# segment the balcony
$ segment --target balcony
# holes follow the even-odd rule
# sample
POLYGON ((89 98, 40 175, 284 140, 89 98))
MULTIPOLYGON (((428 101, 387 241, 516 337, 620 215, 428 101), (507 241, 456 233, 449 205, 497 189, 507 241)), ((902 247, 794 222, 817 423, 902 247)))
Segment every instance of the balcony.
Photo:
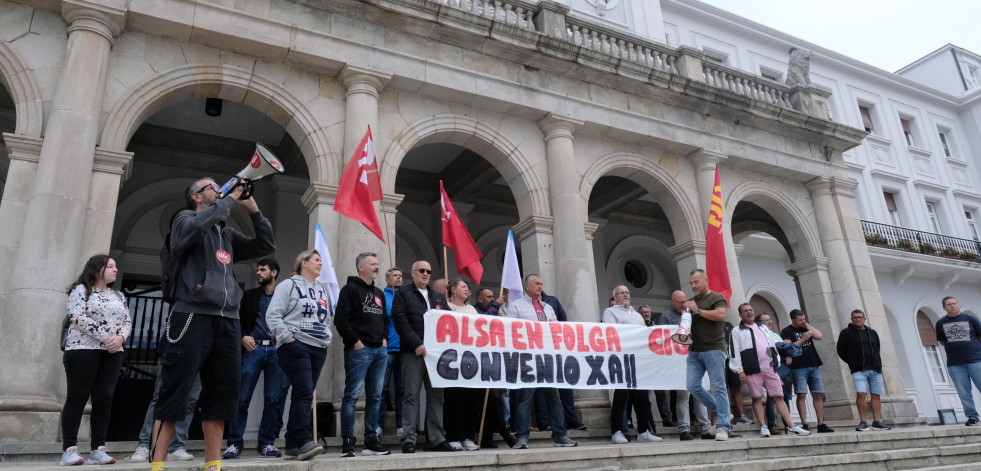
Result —
POLYGON ((862 220, 861 222, 866 241, 869 246, 881 247, 894 250, 977 263, 981 262, 981 243, 974 240, 957 238, 944 235, 862 220))

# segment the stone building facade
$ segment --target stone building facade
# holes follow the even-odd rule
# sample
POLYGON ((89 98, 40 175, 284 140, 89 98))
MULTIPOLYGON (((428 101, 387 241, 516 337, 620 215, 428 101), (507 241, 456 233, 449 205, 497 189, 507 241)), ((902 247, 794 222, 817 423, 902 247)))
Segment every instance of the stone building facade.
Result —
MULTIPOLYGON (((683 0, 657 2, 484 0, 214 0, 0 0, 0 126, 8 160, 0 211, 0 331, 6 347, 0 361, 0 441, 50 441, 56 438, 65 381, 54 339, 66 305, 64 290, 89 255, 108 252, 118 260, 124 289, 135 298, 150 298, 159 273, 157 253, 185 186, 199 176, 229 177, 244 165, 256 140, 271 146, 287 166, 286 174, 258 184, 257 200, 277 233, 277 257, 284 266, 312 243, 315 223, 323 225, 339 279, 354 272, 354 256, 367 249, 378 253, 383 268, 425 258, 442 269, 436 190, 441 179, 485 256, 484 284, 496 288, 507 229, 515 230, 524 273, 541 273, 548 293, 557 295, 574 321, 598 321, 611 287, 628 282, 638 300, 663 310, 672 289, 687 288, 687 272, 704 264, 704 237, 715 166, 721 168, 732 304, 763 299, 772 309, 803 307, 827 339, 818 344, 824 360, 828 419, 851 419, 853 391, 847 367, 836 360, 834 339, 855 307, 864 309, 883 340, 887 416, 901 423, 915 420, 918 414, 906 343, 908 323, 889 312, 880 294, 887 249, 868 248, 862 220, 871 218, 862 156, 866 135, 840 88, 825 87, 819 66, 813 86, 793 86, 720 59, 718 42, 680 40, 684 29, 715 28, 783 53, 766 67, 786 71, 786 45, 795 42, 835 61, 840 58, 785 36, 761 37, 750 23, 683 0), (379 209, 391 248, 332 209, 341 172, 369 125, 374 136, 384 194, 379 209), (205 115, 205 99, 222 99, 221 116, 205 115)), ((339 354, 333 346, 317 396, 336 401, 342 393, 339 354)), ((578 405, 599 415, 607 401, 584 393, 578 405)), ((947 288, 976 276, 977 267, 965 262, 947 288)), ((250 287, 254 265, 240 264, 238 278, 250 287)), ((249 230, 247 215, 235 213, 230 224, 249 230)), ((147 315, 134 306, 138 325, 147 315)), ((977 172, 969 158, 962 167, 977 172)))

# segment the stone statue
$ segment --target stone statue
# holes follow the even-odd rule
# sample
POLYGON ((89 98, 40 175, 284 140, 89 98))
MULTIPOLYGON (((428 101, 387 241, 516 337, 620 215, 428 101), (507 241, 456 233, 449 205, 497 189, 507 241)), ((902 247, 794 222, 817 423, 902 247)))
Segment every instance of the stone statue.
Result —
POLYGON ((790 49, 790 59, 785 84, 790 87, 800 86, 807 87, 811 87, 811 82, 809 76, 809 66, 812 55, 811 51, 800 49, 795 47, 790 49))

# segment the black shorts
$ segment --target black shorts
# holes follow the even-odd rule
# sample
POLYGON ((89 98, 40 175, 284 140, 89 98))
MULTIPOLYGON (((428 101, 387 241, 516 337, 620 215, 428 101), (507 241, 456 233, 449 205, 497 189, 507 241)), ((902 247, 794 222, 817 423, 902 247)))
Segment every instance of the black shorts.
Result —
POLYGON ((729 367, 729 362, 727 359, 725 364, 726 378, 726 384, 728 389, 738 389, 742 387, 742 383, 739 378, 739 374, 732 371, 729 367))
MULTIPOLYGON (((200 410, 201 421, 214 420, 232 421, 236 416, 241 369, 240 323, 238 319, 212 315, 194 314, 184 336, 176 343, 168 343, 165 352, 160 358, 161 385, 153 419, 168 422, 178 422, 184 419, 186 406, 194 378, 200 374, 202 387, 197 406, 200 410)), ((181 334, 189 314, 174 312, 170 317, 169 338, 176 339, 181 334)), ((163 337, 162 342, 169 342, 163 337)))

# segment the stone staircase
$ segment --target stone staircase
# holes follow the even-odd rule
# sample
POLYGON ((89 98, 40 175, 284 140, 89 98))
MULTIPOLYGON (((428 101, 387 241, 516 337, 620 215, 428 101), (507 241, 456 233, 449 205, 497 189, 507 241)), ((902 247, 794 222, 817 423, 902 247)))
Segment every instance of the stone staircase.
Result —
MULTIPOLYGON (((724 442, 701 440, 679 442, 676 435, 665 435, 665 442, 610 445, 608 431, 600 429, 569 433, 581 444, 575 448, 553 448, 547 432, 535 432, 530 450, 491 449, 473 452, 400 454, 396 437, 386 436, 384 441, 394 451, 391 456, 339 459, 340 438, 326 438, 328 447, 325 454, 313 460, 301 463, 276 459, 255 458, 254 443, 247 442, 241 459, 223 461, 223 468, 238 471, 273 469, 284 471, 346 471, 431 470, 436 471, 479 470, 644 470, 755 471, 796 469, 845 471, 852 470, 981 470, 981 427, 947 426, 913 426, 882 432, 855 432, 850 425, 832 423, 838 432, 804 437, 780 436, 758 438, 758 429, 750 425, 736 428, 744 436, 724 442)), ((0 449, 0 470, 59 470, 60 444, 55 444, 5 445, 0 449)), ((136 444, 132 442, 109 443, 110 450, 119 461, 112 469, 148 469, 147 463, 130 463, 126 460, 136 444)), ((203 462, 200 442, 194 441, 188 445, 197 458, 189 462, 169 462, 166 469, 186 471, 200 470, 203 462)))

